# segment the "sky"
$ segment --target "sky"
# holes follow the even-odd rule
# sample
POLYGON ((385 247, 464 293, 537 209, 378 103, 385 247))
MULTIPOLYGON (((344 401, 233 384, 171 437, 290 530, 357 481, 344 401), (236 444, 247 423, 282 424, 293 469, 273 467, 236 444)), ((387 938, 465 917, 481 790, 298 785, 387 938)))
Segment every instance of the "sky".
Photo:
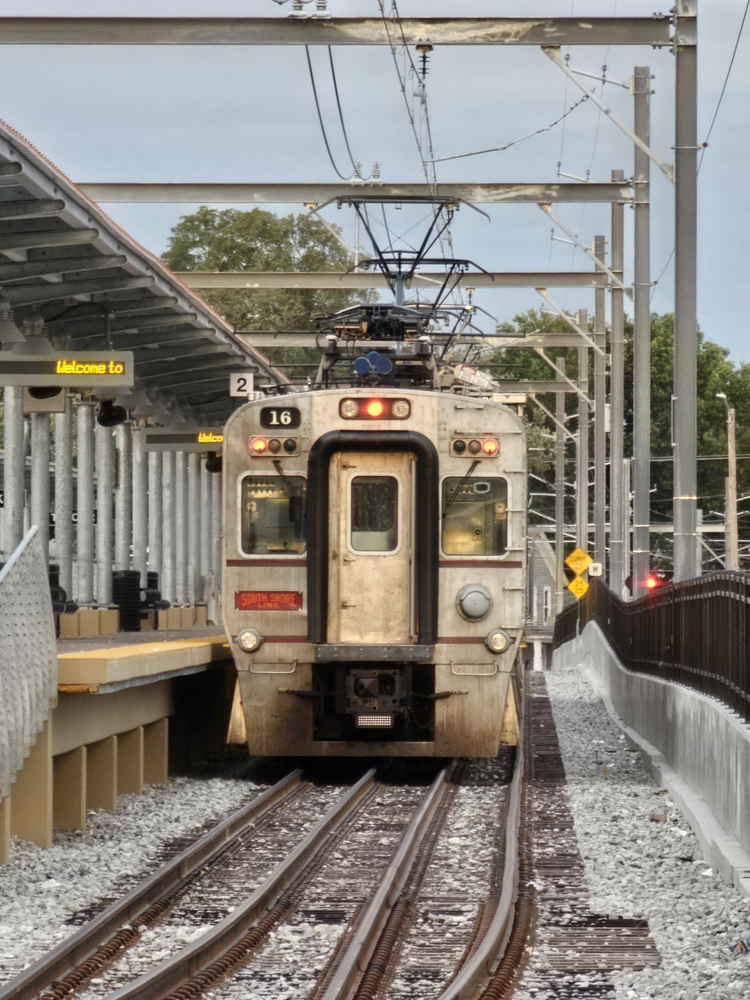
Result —
MULTIPOLYGON (((74 181, 336 181, 321 137, 303 47, 5 46, 0 56, 0 117, 25 136, 74 181)), ((505 144, 552 124, 582 95, 538 48, 473 46, 436 48, 430 59, 426 94, 436 157, 505 144)), ((750 23, 746 28, 699 176, 698 320, 707 337, 730 349, 734 361, 750 362, 746 284, 750 255, 749 200, 738 187, 750 157, 750 23)), ((558 171, 605 182, 614 168, 632 174, 633 156, 631 141, 588 101, 555 126, 504 151, 436 164, 441 181, 555 181, 558 171)), ((366 175, 377 160, 385 182, 422 181, 423 170, 388 47, 334 47, 335 67, 350 147, 366 175)), ((591 264, 577 248, 551 238, 551 223, 535 205, 485 206, 489 219, 463 206, 452 223, 454 253, 489 270, 588 270, 591 264)), ((181 16, 286 16, 291 7, 266 0, 69 0, 0 0, 0 15, 181 16)), ((673 161, 674 58, 667 49, 580 47, 570 50, 570 66, 626 82, 636 65, 649 65, 653 76, 651 144, 664 161, 673 161)), ((653 0, 398 0, 401 16, 648 16, 662 7, 653 0)), ((704 140, 716 108, 744 10, 745 0, 703 0, 699 5, 699 141, 704 140)), ((673 310, 673 187, 654 166, 651 173, 653 310, 673 310)), ((104 209, 139 242, 157 255, 165 250, 171 228, 197 205, 109 205, 104 209)), ((337 165, 346 176, 351 172, 334 99, 326 50, 316 47, 311 53, 325 123, 337 165)), ((555 214, 586 244, 610 231, 609 206, 559 205, 555 214)), ((543 304, 534 290, 489 290, 479 290, 474 301, 498 321, 543 304)), ((343 16, 379 16, 378 0, 328 0, 331 14, 343 16)), ((626 90, 607 83, 602 98, 627 124, 632 124, 632 99, 626 90)), ((557 289, 549 294, 564 310, 593 309, 592 291, 557 289)), ((331 207, 325 213, 353 243, 353 211, 331 207)), ((390 231, 404 231, 420 217, 390 208, 387 218, 390 231)), ((626 281, 632 281, 632 212, 626 208, 626 281)), ((489 332, 495 323, 486 315, 480 325, 489 332)), ((282 213, 293 206, 265 206, 282 213)))

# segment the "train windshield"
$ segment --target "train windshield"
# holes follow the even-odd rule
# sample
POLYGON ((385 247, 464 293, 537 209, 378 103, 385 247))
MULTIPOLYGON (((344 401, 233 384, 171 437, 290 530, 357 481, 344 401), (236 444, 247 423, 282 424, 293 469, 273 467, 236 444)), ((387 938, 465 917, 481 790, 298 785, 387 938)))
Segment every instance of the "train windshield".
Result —
POLYGON ((500 477, 484 478, 447 477, 442 483, 442 548, 446 555, 494 555, 505 554, 507 547, 507 481, 500 477))
POLYGON ((305 515, 306 481, 302 476, 249 476, 244 478, 242 484, 242 550, 251 555, 267 554, 304 553, 306 548, 305 535, 305 515))

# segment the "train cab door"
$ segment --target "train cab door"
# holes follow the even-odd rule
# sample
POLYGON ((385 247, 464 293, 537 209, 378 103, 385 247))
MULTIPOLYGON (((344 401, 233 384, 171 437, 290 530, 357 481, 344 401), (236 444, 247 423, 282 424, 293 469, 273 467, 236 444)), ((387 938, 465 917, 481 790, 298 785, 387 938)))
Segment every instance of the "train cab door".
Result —
POLYGON ((416 641, 414 527, 416 457, 407 453, 369 453, 345 452, 333 454, 329 469, 329 569, 328 642, 335 644, 407 644, 416 641))

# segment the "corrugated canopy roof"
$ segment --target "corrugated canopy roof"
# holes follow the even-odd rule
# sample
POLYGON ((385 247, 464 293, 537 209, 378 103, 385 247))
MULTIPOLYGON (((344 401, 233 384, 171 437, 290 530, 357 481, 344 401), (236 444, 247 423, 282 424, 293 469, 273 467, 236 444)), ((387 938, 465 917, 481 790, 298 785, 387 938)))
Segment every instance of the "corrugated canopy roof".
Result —
MULTIPOLYGON (((160 400, 168 412, 197 422, 224 422, 237 402, 228 396, 230 371, 255 372, 256 389, 284 389, 289 381, 258 352, 234 334, 231 327, 157 258, 137 244, 59 170, 14 130, 0 121, 0 291, 12 305, 17 325, 34 316, 43 317, 50 340, 65 348, 104 350, 108 323, 113 349, 134 351, 136 383, 153 405, 160 400)), ((170 418, 158 406, 159 423, 168 423, 170 418)))

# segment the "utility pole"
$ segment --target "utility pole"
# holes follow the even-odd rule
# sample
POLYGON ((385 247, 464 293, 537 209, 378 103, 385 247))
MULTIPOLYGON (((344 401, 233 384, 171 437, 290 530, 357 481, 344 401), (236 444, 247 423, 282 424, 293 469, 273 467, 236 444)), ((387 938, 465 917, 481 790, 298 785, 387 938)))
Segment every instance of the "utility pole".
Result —
MULTIPOLYGON (((610 542, 609 585, 617 596, 621 597, 625 580, 623 550, 624 538, 624 513, 626 506, 626 499, 623 487, 623 429, 624 407, 624 318, 622 289, 612 283, 611 290, 611 346, 610 391, 611 410, 610 419, 610 542)), ((624 250, 624 213, 622 204, 613 204, 611 214, 611 269, 622 281, 624 250)), ((612 182, 621 181, 625 172, 615 169, 612 173, 612 182)))
MULTIPOLYGON (((606 430, 605 426, 606 394, 606 368, 604 355, 597 350, 594 354, 594 394, 595 398, 594 423, 594 560, 606 567, 606 430)), ((595 342, 603 353, 606 349, 605 287, 598 287, 595 291, 595 342)), ((596 236, 594 242, 594 252, 599 260, 604 261, 606 249, 604 236, 596 236)))
MULTIPOLYGON (((633 555, 632 562, 633 596, 637 598, 647 593, 646 583, 650 567, 650 293, 650 158, 640 147, 635 146, 634 163, 634 369, 633 404, 633 555)), ((650 67, 634 67, 634 132, 646 145, 650 145, 650 105, 651 83, 650 67)))
MULTIPOLYGON (((555 393, 556 403, 555 411, 556 421, 556 437, 555 444, 556 450, 555 473, 555 543, 556 565, 556 613, 560 614, 563 610, 565 581, 564 564, 564 521, 565 433, 564 429, 565 413, 565 393, 559 391, 555 393)), ((565 371, 565 355, 557 355, 556 362, 557 366, 560 370, 565 371)))
POLYGON ((674 9, 675 97, 675 287, 674 342, 675 447, 674 456, 674 580, 681 581, 698 575, 696 539, 697 533, 697 332, 696 309, 697 195, 697 52, 695 41, 697 30, 697 0, 676 0, 674 9))
MULTIPOLYGON (((579 347, 578 352, 578 385, 580 392, 578 400, 577 491, 577 546, 588 552, 589 487, 588 482, 589 447, 589 404, 587 399, 588 393, 588 347, 579 347)), ((588 325, 588 312, 580 309, 576 324, 585 331, 588 325)))
POLYGON ((739 559, 738 555, 739 541, 737 503, 736 433, 736 412, 733 407, 729 407, 726 394, 717 392, 717 397, 723 400, 726 410, 727 435, 728 475, 726 481, 725 536, 726 555, 725 560, 725 569, 732 571, 739 571, 739 559))

